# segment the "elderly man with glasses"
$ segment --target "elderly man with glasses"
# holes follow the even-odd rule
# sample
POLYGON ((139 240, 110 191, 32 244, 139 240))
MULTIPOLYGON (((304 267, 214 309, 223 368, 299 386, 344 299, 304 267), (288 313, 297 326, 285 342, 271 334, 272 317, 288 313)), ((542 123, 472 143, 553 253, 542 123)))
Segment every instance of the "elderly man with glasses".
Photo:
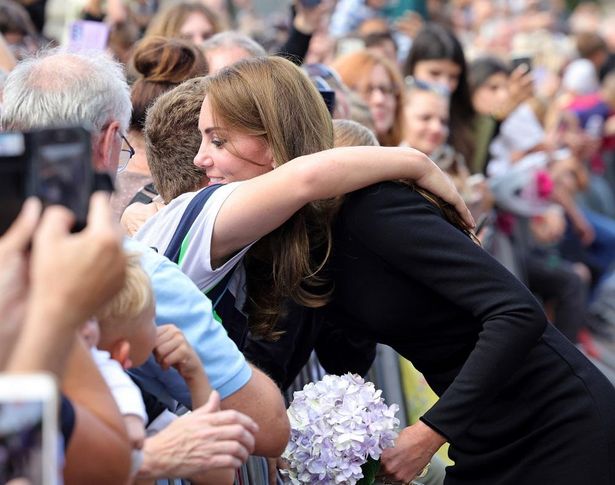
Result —
MULTIPOLYGON (((129 89, 121 66, 102 53, 72 54, 59 51, 51 51, 41 56, 23 61, 9 75, 4 89, 3 128, 10 130, 25 130, 48 126, 77 124, 86 126, 92 132, 92 161, 95 169, 116 175, 121 157, 126 163, 134 152, 125 138, 131 110, 129 89)), ((235 409, 251 417, 261 427, 256 436, 254 453, 265 456, 278 457, 287 445, 289 426, 282 397, 276 386, 266 375, 249 365, 218 322, 213 320, 210 302, 178 267, 163 257, 135 242, 127 240, 125 245, 128 250, 141 252, 143 265, 151 280, 156 300, 156 324, 175 323, 184 333, 197 352, 206 370, 212 387, 221 394, 221 409, 235 409)), ((145 446, 144 479, 168 476, 185 476, 188 471, 198 474, 204 470, 182 470, 182 450, 165 448, 160 442, 147 439, 145 446)), ((140 383, 151 393, 165 401, 176 399, 190 407, 189 393, 181 379, 157 381, 147 369, 140 376, 140 383)), ((180 430, 185 434, 181 439, 190 441, 189 434, 199 431, 186 426, 180 430)), ((150 368, 157 364, 150 358, 150 368)))

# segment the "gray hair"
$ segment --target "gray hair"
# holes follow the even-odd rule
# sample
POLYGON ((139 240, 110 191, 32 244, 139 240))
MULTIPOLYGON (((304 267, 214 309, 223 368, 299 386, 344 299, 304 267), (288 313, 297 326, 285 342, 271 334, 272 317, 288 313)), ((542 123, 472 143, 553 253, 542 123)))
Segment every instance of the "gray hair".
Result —
POLYGON ((267 53, 263 47, 257 42, 245 34, 235 31, 224 31, 214 35, 201 44, 201 48, 205 53, 214 50, 225 47, 237 47, 242 49, 253 57, 258 57, 267 56, 267 53))
POLYGON ((73 53, 54 49, 38 53, 36 56, 24 59, 11 71, 4 86, 2 120, 3 128, 9 130, 27 130, 32 128, 74 124, 83 126, 98 136, 111 121, 118 121, 123 133, 128 129, 131 111, 130 94, 122 66, 105 53, 99 51, 73 53))

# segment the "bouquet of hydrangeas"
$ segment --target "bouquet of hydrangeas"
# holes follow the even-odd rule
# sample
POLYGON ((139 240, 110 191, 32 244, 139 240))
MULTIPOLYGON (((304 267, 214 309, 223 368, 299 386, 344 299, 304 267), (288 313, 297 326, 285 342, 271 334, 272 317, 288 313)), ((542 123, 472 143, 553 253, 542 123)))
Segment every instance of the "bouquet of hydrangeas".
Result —
POLYGON ((388 407, 381 396, 381 391, 375 389, 373 383, 365 381, 357 375, 346 374, 342 376, 327 375, 319 382, 307 384, 302 391, 295 392, 293 401, 288 410, 291 427, 291 438, 282 458, 287 460, 289 467, 287 475, 292 484, 317 484, 321 485, 346 484, 354 485, 363 478, 362 483, 373 483, 375 472, 378 468, 380 455, 385 448, 393 447, 400 421, 394 416, 398 410, 396 403, 388 407))

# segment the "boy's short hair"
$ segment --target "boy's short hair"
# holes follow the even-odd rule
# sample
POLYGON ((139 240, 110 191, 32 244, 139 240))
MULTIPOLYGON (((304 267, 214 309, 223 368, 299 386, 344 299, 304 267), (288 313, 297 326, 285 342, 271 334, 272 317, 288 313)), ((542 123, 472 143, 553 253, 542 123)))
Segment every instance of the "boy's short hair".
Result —
POLYGON ((201 137, 198 127, 198 123, 201 106, 205 97, 205 85, 204 78, 195 78, 184 82, 173 89, 159 96, 147 112, 144 131, 148 164, 155 186, 165 203, 184 193, 198 190, 205 185, 205 174, 193 164, 193 160, 199 149, 201 137))
POLYGON ((131 253, 127 255, 127 264, 125 282, 123 288, 106 304, 99 310, 96 316, 100 325, 101 334, 111 332, 120 334, 132 321, 138 317, 146 310, 154 306, 154 297, 149 277, 142 267, 140 261, 140 255, 136 253, 131 253))

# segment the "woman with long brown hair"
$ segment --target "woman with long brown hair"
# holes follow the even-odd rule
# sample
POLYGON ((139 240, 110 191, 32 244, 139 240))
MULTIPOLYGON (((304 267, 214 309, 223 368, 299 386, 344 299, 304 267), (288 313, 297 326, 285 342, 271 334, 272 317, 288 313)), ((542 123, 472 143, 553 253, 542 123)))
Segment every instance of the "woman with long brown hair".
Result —
MULTIPOLYGON (((551 325, 529 291, 475 243, 462 223, 455 225, 442 217, 441 208, 404 183, 382 182, 347 195, 337 213, 326 212, 328 203, 309 204, 293 216, 289 215, 311 200, 327 198, 360 186, 370 178, 396 179, 409 177, 390 169, 390 156, 401 150, 372 147, 349 148, 301 156, 332 142, 331 124, 324 103, 302 73, 286 60, 265 58, 242 61, 209 79, 199 125, 204 140, 195 161, 219 187, 212 194, 179 248, 181 268, 204 288, 221 280, 220 268, 230 268, 246 255, 248 319, 255 316, 259 331, 271 331, 280 306, 266 300, 267 292, 254 293, 249 281, 276 289, 272 301, 283 295, 305 305, 322 305, 327 299, 330 321, 350 329, 357 334, 390 345, 415 364, 441 399, 415 424, 402 430, 394 448, 385 451, 381 459, 386 472, 397 480, 409 482, 424 468, 435 451, 448 440, 455 465, 447 469, 446 484, 615 483, 615 417, 612 412, 615 390, 605 377, 551 325), (312 260, 313 244, 320 244, 325 255, 332 249, 328 270, 336 286, 332 295, 318 293, 319 270, 326 258, 312 260), (280 220, 289 220, 252 246, 252 242, 279 225, 280 220), (329 245, 328 221, 333 223, 333 246, 329 245)), ((160 248, 167 245, 187 202, 194 194, 182 195, 142 228, 144 239, 160 248)), ((245 285, 238 280, 228 284, 238 297, 245 285)), ((409 150, 410 159, 419 156, 409 150)))
MULTIPOLYGON (((450 183, 427 157, 413 149, 371 147, 367 149, 351 148, 325 151, 333 146, 332 120, 320 95, 306 76, 293 64, 281 58, 263 58, 242 61, 205 80, 205 95, 198 126, 204 136, 194 164, 206 173, 211 185, 224 185, 213 193, 191 226, 179 257, 182 269, 206 292, 241 262, 247 269, 247 280, 242 271, 236 271, 230 284, 238 305, 248 316, 251 329, 257 333, 269 334, 281 314, 284 300, 288 298, 310 307, 323 306, 326 300, 318 273, 330 248, 330 233, 326 221, 330 213, 330 202, 313 202, 334 197, 381 180, 410 178, 445 196, 466 214, 466 209, 450 183), (269 194, 265 201, 261 196, 262 192, 269 194)), ((136 237, 165 252, 182 215, 196 194, 181 195, 145 224, 136 237)))

